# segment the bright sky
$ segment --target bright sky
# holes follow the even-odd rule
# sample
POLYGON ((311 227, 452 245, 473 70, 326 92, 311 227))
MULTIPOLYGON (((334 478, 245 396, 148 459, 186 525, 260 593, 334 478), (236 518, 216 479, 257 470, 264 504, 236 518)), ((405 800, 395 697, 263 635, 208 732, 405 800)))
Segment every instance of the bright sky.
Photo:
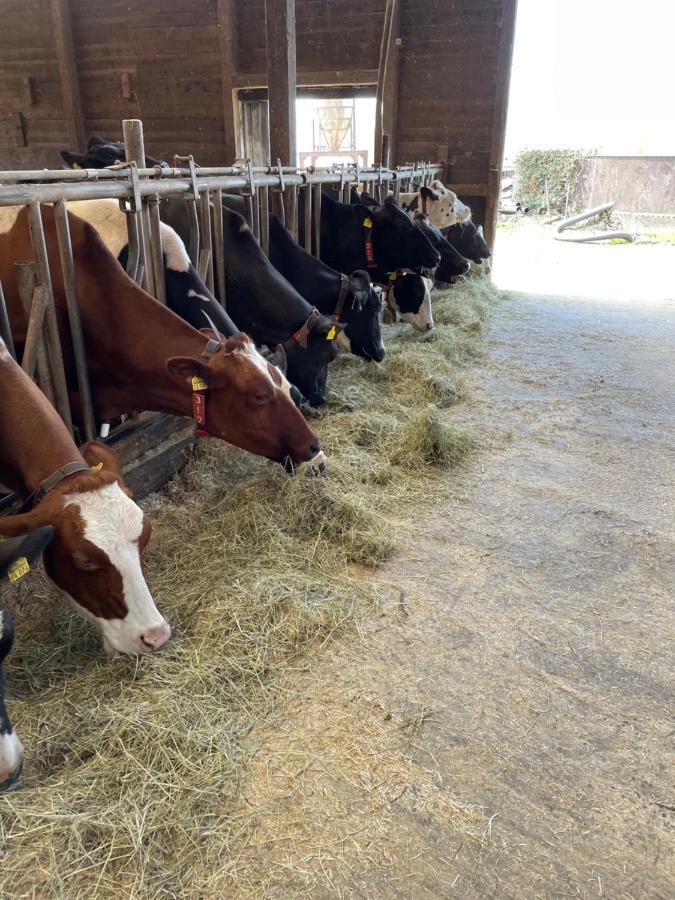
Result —
POLYGON ((580 148, 618 155, 675 155, 675 0, 519 0, 506 143, 506 160, 511 161, 520 149, 580 148))

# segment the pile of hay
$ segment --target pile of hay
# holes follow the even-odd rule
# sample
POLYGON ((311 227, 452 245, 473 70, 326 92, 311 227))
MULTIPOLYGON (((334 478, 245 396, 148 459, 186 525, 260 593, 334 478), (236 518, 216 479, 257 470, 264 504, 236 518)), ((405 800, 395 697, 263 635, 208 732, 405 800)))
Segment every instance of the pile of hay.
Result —
POLYGON ((411 334, 408 325, 386 328, 387 359, 380 367, 342 356, 330 379, 329 405, 313 420, 332 462, 327 478, 285 477, 280 468, 213 441, 203 445, 180 476, 145 504, 154 522, 154 536, 147 555, 147 577, 159 607, 173 626, 173 640, 157 657, 105 659, 93 629, 71 613, 38 571, 0 598, 15 613, 19 643, 8 667, 10 709, 28 755, 20 789, 0 798, 0 896, 121 897, 195 896, 208 889, 203 878, 228 867, 237 844, 252 826, 235 803, 246 760, 246 736, 277 699, 278 673, 288 670, 308 648, 322 642, 375 598, 364 574, 395 552, 397 528, 444 470, 462 464, 475 445, 475 438, 453 425, 451 407, 466 391, 459 369, 480 354, 478 336, 495 291, 479 279, 435 296, 436 331, 424 336, 411 334))

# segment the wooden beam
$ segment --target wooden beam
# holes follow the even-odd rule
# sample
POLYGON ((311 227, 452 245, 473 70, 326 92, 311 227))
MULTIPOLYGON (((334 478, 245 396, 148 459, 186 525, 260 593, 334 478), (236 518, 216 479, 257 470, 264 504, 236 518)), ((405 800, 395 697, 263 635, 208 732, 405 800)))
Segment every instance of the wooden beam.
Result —
POLYGON ((267 61, 267 77, 269 101, 270 151, 272 160, 281 159, 284 164, 295 165, 297 160, 296 135, 296 55, 295 0, 265 0, 267 61))
MULTIPOLYGON (((387 56, 387 63, 384 80, 382 100, 382 128, 384 133, 389 135, 390 149, 390 156, 389 165, 394 166, 398 163, 398 120, 397 116, 401 66, 401 2, 396 2, 393 10, 389 41, 389 48, 387 56)), ((439 155, 438 160, 443 157, 439 155)))
POLYGON ((374 159, 376 164, 382 163, 383 108, 383 101, 387 76, 388 62, 392 32, 392 28, 395 8, 397 7, 397 0, 387 0, 385 9, 379 61, 376 100, 375 124, 374 159))
POLYGON ((68 138, 73 144, 73 149, 84 149, 86 145, 86 135, 72 31, 69 0, 50 0, 50 4, 54 42, 58 63, 63 105, 64 121, 68 130, 68 138))
POLYGON ((218 25, 220 50, 224 135, 224 154, 223 163, 232 164, 238 156, 239 114, 239 104, 236 88, 236 81, 238 68, 237 47, 237 30, 235 0, 218 0, 218 25))
MULTIPOLYGON (((377 82, 378 69, 350 69, 346 70, 298 71, 296 77, 298 87, 363 86, 375 86, 377 82)), ((266 87, 267 79, 266 73, 254 73, 252 74, 236 74, 233 78, 233 83, 236 88, 249 89, 266 87)))
POLYGON ((493 251, 499 201, 501 174, 504 150, 509 91, 517 9, 517 0, 502 0, 502 9, 495 98, 492 121, 490 158, 484 227, 485 241, 493 251))

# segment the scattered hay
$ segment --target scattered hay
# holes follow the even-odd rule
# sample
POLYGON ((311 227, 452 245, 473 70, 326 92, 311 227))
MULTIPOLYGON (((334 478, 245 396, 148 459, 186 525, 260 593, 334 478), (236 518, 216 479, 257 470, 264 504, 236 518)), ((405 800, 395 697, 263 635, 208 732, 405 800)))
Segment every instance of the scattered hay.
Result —
POLYGON ((408 515, 412 502, 428 496, 434 477, 464 461, 476 445, 476 439, 446 421, 450 407, 466 394, 459 367, 475 358, 478 346, 473 322, 485 319, 490 293, 485 284, 472 282, 437 295, 434 308, 443 324, 427 335, 412 334, 407 326, 392 326, 386 334, 387 358, 380 368, 350 356, 339 359, 330 380, 330 403, 315 419, 331 461, 327 478, 286 477, 278 467, 213 441, 202 446, 179 477, 144 504, 153 518, 154 536, 147 554, 147 575, 158 605, 172 624, 174 639, 157 657, 104 659, 93 629, 67 609, 39 570, 0 598, 16 615, 19 644, 8 665, 10 709, 28 754, 20 789, 0 798, 0 892, 2 896, 132 897, 198 896, 235 871, 232 863, 243 837, 254 832, 252 814, 239 803, 240 779, 248 761, 246 735, 274 707, 284 674, 307 652, 378 599, 360 573, 379 564, 396 549, 397 517, 408 515))

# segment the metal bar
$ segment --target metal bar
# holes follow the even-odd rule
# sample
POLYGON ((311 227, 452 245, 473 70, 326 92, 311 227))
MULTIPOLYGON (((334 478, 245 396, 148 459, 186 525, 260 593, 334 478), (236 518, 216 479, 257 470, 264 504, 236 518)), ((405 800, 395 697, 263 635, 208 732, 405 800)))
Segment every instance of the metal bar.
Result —
POLYGON ((54 206, 55 219, 60 258, 67 309, 74 355, 81 409, 86 439, 93 440, 96 436, 96 424, 86 356, 85 342, 82 326, 73 254, 65 202, 61 201, 54 206))
POLYGON ((259 210, 261 237, 260 241, 263 252, 269 257, 269 188, 264 188, 259 191, 259 210))
POLYGON ((311 253, 312 245, 312 187, 308 185, 303 188, 304 236, 304 248, 306 252, 311 253))
POLYGON ((217 188, 214 192, 213 208, 214 212, 214 227, 215 231, 213 240, 215 259, 215 264, 218 292, 218 298, 225 309, 226 307, 226 290, 225 271, 224 248, 224 228, 222 204, 222 190, 217 188))
POLYGON ((199 259, 200 237, 199 219, 196 201, 193 197, 186 199, 189 231, 189 240, 188 253, 192 264, 196 269, 199 259))
MULTIPOLYGON (((27 262, 23 263, 15 263, 14 268, 18 291, 28 332, 30 325, 32 308, 38 283, 37 268, 34 262, 27 262)), ((38 335, 36 342, 37 368, 35 379, 42 391, 53 406, 55 405, 54 392, 44 341, 44 336, 43 332, 38 335)), ((31 366, 28 359, 25 366, 31 366)), ((41 318, 44 326, 44 313, 41 318)), ((26 350, 24 345, 24 356, 26 350)), ((28 333, 25 339, 28 340, 28 333)))
POLYGON ((313 230, 313 248, 312 252, 315 257, 320 258, 321 213, 321 183, 314 183, 311 188, 312 194, 312 208, 313 230))
POLYGON ((39 360, 43 372, 47 370, 47 360, 44 354, 43 335, 43 330, 46 307, 46 299, 45 292, 35 285, 37 277, 34 263, 19 263, 16 269, 17 285, 27 324, 21 367, 29 377, 34 378, 36 367, 39 360))
MULTIPOLYGON (((141 199, 140 223, 139 236, 141 237, 142 257, 145 267, 144 287, 150 293, 157 297, 157 289, 155 275, 156 262, 153 256, 153 251, 151 239, 151 223, 147 200, 141 199)), ((125 151, 125 156, 127 164, 136 163, 137 167, 145 167, 145 155, 143 129, 142 121, 138 119, 124 119, 122 123, 125 151)), ((148 195, 140 194, 140 183, 135 186, 141 198, 148 195)))
POLYGON ((211 216, 210 191, 207 190, 200 194, 201 230, 201 243, 202 249, 208 250, 208 261, 205 282, 212 294, 214 290, 214 280, 212 242, 212 229, 211 216))
POLYGON ((128 244, 129 249, 126 270, 130 277, 139 284, 140 282, 138 275, 140 260, 140 246, 138 230, 138 222, 136 214, 129 210, 125 210, 127 226, 128 244))
POLYGON ((0 335, 12 357, 16 360, 16 354, 6 304, 3 289, 0 281, 0 335))
POLYGON ((286 194, 287 208, 288 213, 287 220, 290 219, 290 225, 289 230, 296 243, 298 239, 298 185, 291 185, 287 190, 286 194))
POLYGON ((56 408, 69 430, 73 432, 67 383, 66 379, 50 273, 48 257, 39 204, 33 204, 28 207, 29 228, 33 247, 35 251, 39 282, 47 294, 47 306, 45 318, 45 338, 55 394, 56 408))
POLYGON ((166 306, 166 290, 164 272, 164 262, 160 222, 159 203, 159 197, 148 197, 147 209, 150 227, 150 244, 156 299, 166 306))

